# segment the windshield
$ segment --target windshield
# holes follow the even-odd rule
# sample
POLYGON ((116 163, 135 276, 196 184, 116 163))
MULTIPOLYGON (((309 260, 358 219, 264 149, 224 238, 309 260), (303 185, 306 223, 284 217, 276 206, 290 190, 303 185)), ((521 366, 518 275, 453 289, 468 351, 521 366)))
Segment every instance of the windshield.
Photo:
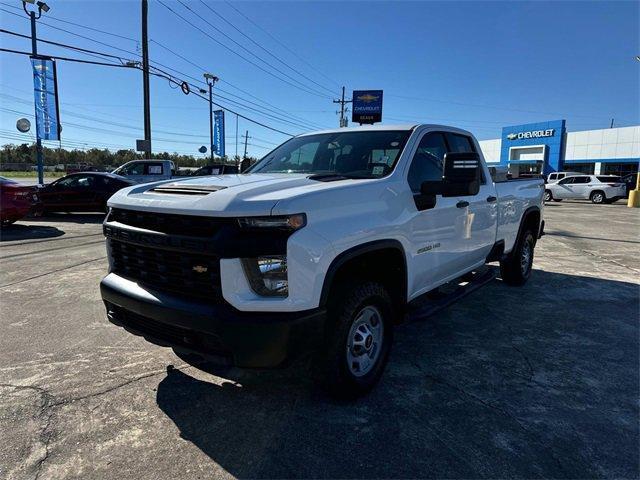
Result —
POLYGON ((379 178, 391 173, 411 132, 407 131, 347 131, 294 137, 268 154, 248 171, 252 173, 300 173, 338 175, 350 178, 379 178))

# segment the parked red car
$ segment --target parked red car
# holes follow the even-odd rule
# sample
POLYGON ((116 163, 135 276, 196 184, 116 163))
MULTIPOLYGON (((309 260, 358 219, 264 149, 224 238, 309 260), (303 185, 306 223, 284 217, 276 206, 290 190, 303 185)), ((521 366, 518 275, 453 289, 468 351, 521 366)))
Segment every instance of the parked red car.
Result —
POLYGON ((25 186, 13 180, 4 177, 0 177, 0 225, 5 226, 11 224, 29 214, 37 205, 39 201, 39 197, 35 186, 25 186))
POLYGON ((106 211, 106 203, 109 197, 120 189, 134 184, 135 183, 123 177, 113 174, 97 172, 82 172, 68 175, 40 188, 39 193, 42 204, 41 209, 43 213, 52 212, 91 212, 106 211))

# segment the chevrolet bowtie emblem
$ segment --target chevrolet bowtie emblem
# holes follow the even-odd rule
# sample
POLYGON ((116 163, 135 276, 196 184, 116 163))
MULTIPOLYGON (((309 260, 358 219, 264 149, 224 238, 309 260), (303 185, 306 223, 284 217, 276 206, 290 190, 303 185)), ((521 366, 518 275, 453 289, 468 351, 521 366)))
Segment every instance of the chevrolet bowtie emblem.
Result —
POLYGON ((204 273, 208 271, 208 268, 204 266, 198 265, 192 267, 192 270, 198 273, 204 273))

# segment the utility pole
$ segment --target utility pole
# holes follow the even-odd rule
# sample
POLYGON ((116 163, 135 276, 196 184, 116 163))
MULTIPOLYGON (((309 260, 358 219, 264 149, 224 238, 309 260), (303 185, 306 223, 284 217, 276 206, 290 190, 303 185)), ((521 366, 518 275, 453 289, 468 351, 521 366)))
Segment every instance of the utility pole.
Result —
MULTIPOLYGON (((28 11, 26 7, 26 2, 23 0, 23 10, 30 16, 32 51, 32 57, 36 58, 38 57, 37 48, 37 43, 36 20, 40 18, 43 12, 41 11, 48 12, 50 8, 45 2, 38 2, 38 13, 36 17, 36 11, 28 11)), ((44 163, 42 142, 36 131, 36 151, 38 175, 38 183, 43 186, 44 183, 44 163)), ((37 106, 36 107, 35 116, 38 117, 37 106)), ((32 0, 28 3, 34 3, 32 0)))
POLYGON ((352 100, 345 100, 345 88, 343 85, 342 90, 342 95, 340 100, 333 100, 333 103, 339 104, 341 105, 340 116, 340 123, 338 127, 343 128, 348 126, 348 121, 344 114, 348 112, 348 109, 345 109, 345 105, 352 102, 352 100))
POLYGON ((240 164, 239 163, 238 152, 238 115, 236 112, 236 116, 235 135, 235 151, 236 165, 240 164))
POLYGON ((147 23, 148 11, 148 0, 142 0, 142 48, 143 78, 144 112, 145 156, 147 159, 151 158, 152 147, 151 146, 151 131, 150 108, 149 66, 148 45, 148 27, 147 23))
POLYGON ((610 128, 613 128, 614 126, 614 118, 611 119, 610 128))
POLYGON ((244 152, 243 159, 246 159, 247 157, 247 145, 249 137, 248 134, 248 130, 246 130, 244 145, 244 152))
POLYGON ((220 79, 214 75, 210 73, 204 73, 204 77, 208 85, 209 99, 209 107, 210 147, 210 161, 213 166, 214 160, 214 143, 213 124, 214 126, 213 117, 213 105, 212 98, 213 87, 215 83, 220 79))

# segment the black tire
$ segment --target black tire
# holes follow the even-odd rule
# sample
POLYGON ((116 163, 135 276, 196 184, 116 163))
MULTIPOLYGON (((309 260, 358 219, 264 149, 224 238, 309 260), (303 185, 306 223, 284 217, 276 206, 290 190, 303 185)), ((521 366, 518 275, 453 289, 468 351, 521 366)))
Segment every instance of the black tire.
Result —
POLYGON ((327 329, 323 348, 319 351, 314 363, 314 374, 316 382, 333 397, 343 399, 352 399, 363 395, 370 391, 379 380, 387 363, 393 338, 394 310, 391 298, 384 286, 376 282, 354 282, 350 288, 346 285, 341 285, 334 289, 329 302, 327 329), (365 352, 365 346, 369 338, 360 335, 362 346, 360 352, 356 351, 357 345, 351 345, 359 332, 356 321, 361 323, 365 315, 376 311, 380 322, 378 333, 383 332, 378 344, 373 339, 365 352), (353 372, 360 369, 358 361, 349 364, 349 356, 354 359, 364 359, 364 355, 375 356, 373 361, 367 362, 360 375, 353 372))
POLYGON ((555 199, 554 197, 553 201, 556 202, 562 202, 563 199, 555 199))
POLYGON ((553 195, 551 191, 549 190, 545 190, 543 200, 546 202, 553 200, 553 195))
POLYGON ((605 202, 606 200, 606 195, 601 191, 596 191, 598 190, 594 191, 590 194, 590 200, 595 204, 601 204, 605 202))
POLYGON ((502 279, 507 285, 514 286, 521 286, 525 284, 531 275, 535 245, 535 237, 531 228, 527 227, 522 232, 517 240, 514 248, 507 257, 500 262, 500 270, 502 279))

